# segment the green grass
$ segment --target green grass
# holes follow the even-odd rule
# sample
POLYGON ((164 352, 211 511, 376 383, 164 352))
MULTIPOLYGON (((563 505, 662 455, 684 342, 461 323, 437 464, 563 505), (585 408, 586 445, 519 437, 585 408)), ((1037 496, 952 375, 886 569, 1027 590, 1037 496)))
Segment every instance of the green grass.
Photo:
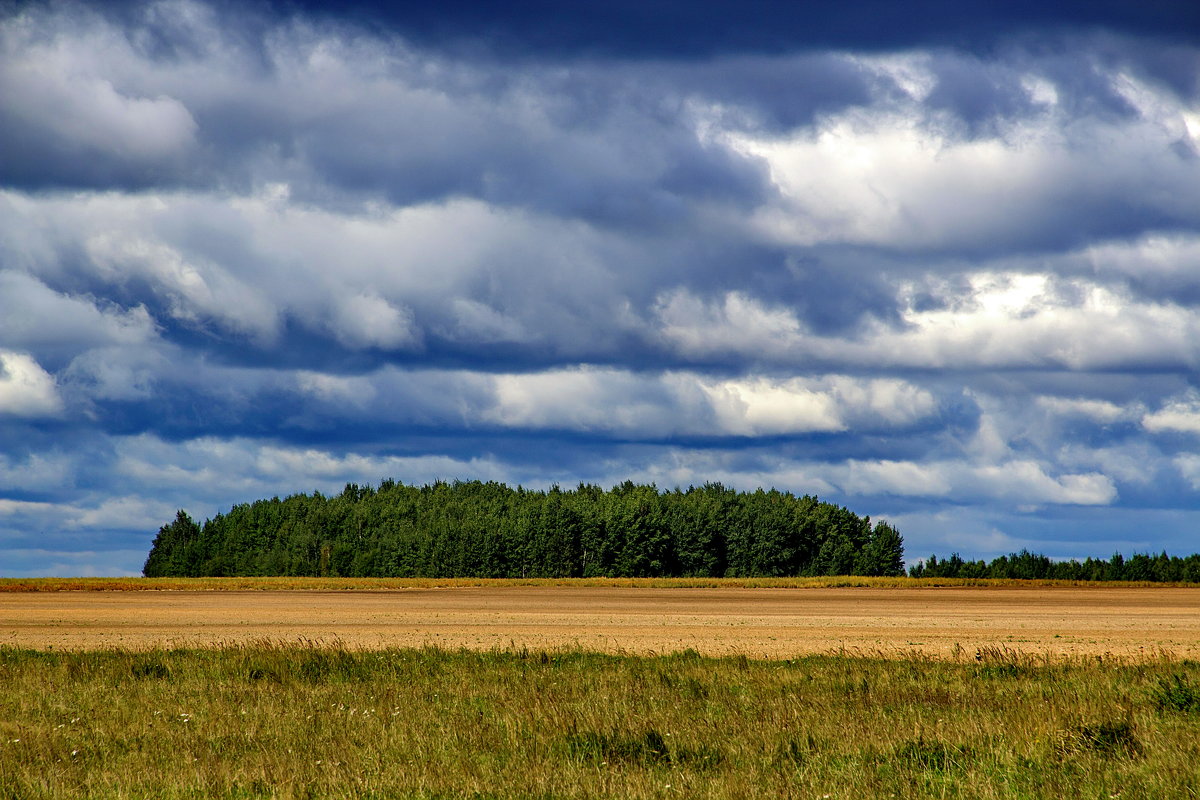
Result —
POLYGON ((1007 797, 1157 798, 1198 796, 1200 783, 1200 663, 1158 661, 1123 665, 1090 659, 1049 665, 1008 652, 990 651, 960 663, 823 656, 787 661, 705 658, 692 651, 648 658, 579 652, 351 651, 336 647, 263 644, 219 649, 61 652, 0 648, 0 798, 140 797, 169 798, 337 797, 460 798, 710 797, 714 798, 1007 797))

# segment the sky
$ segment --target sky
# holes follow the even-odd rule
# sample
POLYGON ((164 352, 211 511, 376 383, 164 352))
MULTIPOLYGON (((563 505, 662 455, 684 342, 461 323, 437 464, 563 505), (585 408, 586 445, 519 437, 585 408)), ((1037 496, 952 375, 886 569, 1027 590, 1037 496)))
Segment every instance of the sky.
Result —
POLYGON ((1058 558, 1200 549, 1200 4, 1172 2, 683 3, 420 3, 212 2, 0 3, 0 576, 139 574, 155 532, 181 508, 199 520, 251 500, 364 483, 483 479, 536 488, 634 480, 667 489, 712 481, 814 494, 900 528, 910 562, 932 553, 985 559, 1025 547, 1058 558))

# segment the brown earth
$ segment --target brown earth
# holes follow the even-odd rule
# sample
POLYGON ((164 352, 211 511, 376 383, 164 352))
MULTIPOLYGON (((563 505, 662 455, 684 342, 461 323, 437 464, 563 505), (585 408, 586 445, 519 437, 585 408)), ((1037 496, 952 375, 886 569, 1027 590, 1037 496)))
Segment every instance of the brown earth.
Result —
POLYGON ((989 588, 884 589, 866 588, 802 589, 666 589, 602 587, 470 587, 367 592, 258 591, 72 592, 0 594, 0 646, 65 649, 106 647, 137 648, 303 640, 369 648, 433 645, 449 648, 571 648, 636 653, 665 653, 691 648, 709 655, 733 654, 777 658, 841 651, 897 656, 919 653, 941 658, 969 658, 980 648, 999 647, 1050 658, 1084 656, 1200 658, 1200 588, 989 588))

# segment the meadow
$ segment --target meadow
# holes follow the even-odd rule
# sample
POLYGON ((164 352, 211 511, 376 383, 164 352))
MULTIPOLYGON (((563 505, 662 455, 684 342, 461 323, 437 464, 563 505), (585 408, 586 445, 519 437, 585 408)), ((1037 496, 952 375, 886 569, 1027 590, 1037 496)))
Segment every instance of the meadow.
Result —
POLYGON ((0 798, 220 798, 669 798, 804 797, 1139 798, 1196 797, 1200 784, 1200 663, 1152 658, 1118 663, 1099 658, 1047 661, 1001 648, 988 648, 948 661, 819 655, 787 660, 705 657, 693 651, 650 657, 577 651, 401 649, 365 651, 324 644, 257 644, 193 649, 54 651, 0 647, 0 798))

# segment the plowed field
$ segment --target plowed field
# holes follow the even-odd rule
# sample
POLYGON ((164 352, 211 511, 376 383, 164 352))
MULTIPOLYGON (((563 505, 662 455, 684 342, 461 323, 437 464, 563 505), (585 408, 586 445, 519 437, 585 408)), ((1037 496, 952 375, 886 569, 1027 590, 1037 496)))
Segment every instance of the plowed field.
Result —
POLYGON ((0 643, 35 648, 151 647, 209 645, 268 640, 338 642, 356 649, 431 645, 449 648, 571 648, 636 653, 663 653, 691 648, 706 654, 734 654, 776 658, 841 651, 901 656, 918 652, 937 657, 968 657, 979 648, 999 647, 1052 657, 1108 654, 1127 658, 1163 654, 1200 659, 1200 588, 1137 588, 735 589, 666 589, 603 587, 474 587, 362 592, 271 591, 59 592, 0 594, 0 643))

